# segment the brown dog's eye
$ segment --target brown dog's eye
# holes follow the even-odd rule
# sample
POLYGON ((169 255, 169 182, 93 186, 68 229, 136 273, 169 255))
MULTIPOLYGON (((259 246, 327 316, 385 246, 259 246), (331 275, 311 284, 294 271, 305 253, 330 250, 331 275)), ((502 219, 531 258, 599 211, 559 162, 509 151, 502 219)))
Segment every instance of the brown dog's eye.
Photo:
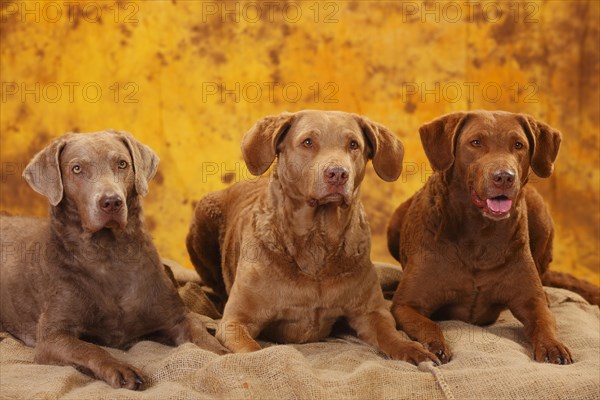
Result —
POLYGON ((359 148, 358 142, 354 140, 352 140, 349 145, 351 150, 355 150, 359 148))
POLYGON ((476 147, 480 147, 481 145, 481 141, 477 139, 475 140, 473 140, 469 143, 473 146, 476 147))
POLYGON ((78 174, 80 174, 82 171, 82 169, 80 165, 74 165, 72 168, 73 173, 78 174))
POLYGON ((306 147, 312 147, 313 142, 312 141, 310 138, 308 138, 303 141, 303 145, 306 147))
POLYGON ((522 149, 524 146, 525 145, 521 142, 520 141, 516 141, 514 146, 516 150, 517 149, 522 149))
POLYGON ((125 169, 128 165, 127 161, 123 160, 120 160, 118 164, 119 169, 125 169))

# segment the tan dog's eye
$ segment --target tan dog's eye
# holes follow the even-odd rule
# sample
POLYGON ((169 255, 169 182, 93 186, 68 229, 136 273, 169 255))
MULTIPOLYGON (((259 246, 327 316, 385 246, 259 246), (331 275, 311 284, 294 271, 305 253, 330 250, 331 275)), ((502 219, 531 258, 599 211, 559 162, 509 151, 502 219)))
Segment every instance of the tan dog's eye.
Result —
POLYGON ((349 145, 351 150, 357 150, 359 147, 358 142, 354 140, 352 140, 349 145))
POLYGON ((481 141, 477 139, 475 140, 473 140, 469 143, 474 147, 480 147, 481 145, 481 141))
POLYGON ((524 146, 525 145, 521 142, 520 141, 516 141, 514 146, 516 150, 517 149, 522 149, 524 146))
POLYGON ((123 160, 120 160, 118 164, 119 169, 125 169, 128 165, 127 161, 123 160))
POLYGON ((82 169, 80 165, 74 165, 72 168, 73 173, 78 174, 80 174, 82 171, 82 169))
POLYGON ((311 139, 309 138, 308 138, 303 141, 303 145, 308 148, 312 147, 313 143, 311 139))

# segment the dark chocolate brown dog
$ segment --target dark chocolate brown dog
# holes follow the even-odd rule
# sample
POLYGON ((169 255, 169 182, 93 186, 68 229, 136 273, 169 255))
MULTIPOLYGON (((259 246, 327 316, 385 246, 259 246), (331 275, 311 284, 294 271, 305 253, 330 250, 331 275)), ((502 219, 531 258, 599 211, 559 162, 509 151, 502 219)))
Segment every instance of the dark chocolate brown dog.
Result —
POLYGON ((559 150, 561 135, 558 131, 530 116, 505 112, 474 111, 448 114, 420 127, 420 135, 425 152, 435 172, 423 188, 399 207, 393 215, 388 228, 388 245, 391 253, 403 266, 405 271, 393 300, 392 312, 401 328, 444 361, 449 361, 451 353, 438 326, 432 319, 456 319, 479 325, 489 324, 495 321, 502 310, 508 308, 523 324, 532 342, 535 360, 568 365, 572 360, 569 350, 557 339, 554 319, 549 309, 540 277, 545 274, 552 257, 553 223, 541 197, 533 187, 525 186, 531 170, 540 177, 550 177, 559 150))

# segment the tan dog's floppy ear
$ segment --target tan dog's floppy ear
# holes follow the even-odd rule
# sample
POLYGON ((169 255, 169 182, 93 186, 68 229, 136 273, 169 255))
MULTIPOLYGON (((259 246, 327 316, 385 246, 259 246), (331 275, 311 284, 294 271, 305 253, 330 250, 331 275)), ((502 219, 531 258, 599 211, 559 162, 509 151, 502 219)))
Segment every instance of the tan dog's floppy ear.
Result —
POLYGON ((552 174, 555 160, 556 160, 562 139, 561 133, 557 130, 542 122, 538 121, 530 115, 520 114, 519 116, 520 122, 524 129, 528 137, 530 143, 531 161, 531 167, 535 174, 542 178, 547 178, 552 174))
POLYGON ((60 154, 67 143, 66 136, 61 136, 53 141, 45 148, 36 154, 24 170, 23 176, 32 189, 48 198, 49 202, 52 206, 58 205, 63 197, 63 186, 60 165, 60 154))
POLYGON ((421 140, 425 153, 434 171, 444 171, 448 169, 453 165, 455 156, 455 145, 457 134, 459 133, 467 119, 467 113, 461 112, 455 112, 443 116, 421 126, 419 129, 421 140))
POLYGON ((262 175, 270 166, 276 157, 277 151, 277 145, 285 132, 289 129, 295 117, 294 113, 285 112, 278 115, 272 116, 268 116, 256 122, 254 126, 244 135, 241 145, 242 154, 245 162, 250 172, 256 176, 262 175))
POLYGON ((373 148, 372 161, 374 169, 380 178, 389 182, 397 180, 402 171, 402 165, 404 153, 404 147, 400 140, 387 128, 364 117, 357 115, 355 117, 361 129, 373 148))
POLYGON ((132 135, 130 133, 112 130, 112 132, 120 136, 128 148, 132 158, 134 174, 135 174, 135 189, 139 195, 144 196, 148 193, 148 182, 153 178, 157 171, 159 162, 159 158, 153 150, 139 141, 132 135))

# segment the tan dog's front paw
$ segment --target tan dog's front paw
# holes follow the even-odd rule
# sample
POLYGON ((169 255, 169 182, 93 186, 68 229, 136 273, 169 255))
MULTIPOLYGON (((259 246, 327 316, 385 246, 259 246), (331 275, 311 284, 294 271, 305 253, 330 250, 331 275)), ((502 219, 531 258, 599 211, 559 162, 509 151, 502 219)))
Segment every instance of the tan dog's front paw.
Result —
POLYGON ((250 334, 246 325, 238 322, 222 322, 219 325, 216 333, 216 337, 223 346, 235 353, 241 353, 257 351, 261 349, 261 347, 253 338, 250 334))
POLYGON ((547 340, 545 341, 540 341, 534 344, 534 359, 539 362, 544 362, 564 365, 573 363, 572 357, 567 347, 555 340, 547 340))
POLYGON ((127 364, 108 361, 109 362, 102 363, 98 369, 93 371, 96 377, 103 380, 114 388, 124 388, 132 390, 144 390, 144 385, 146 380, 141 372, 135 368, 127 364))
POLYGON ((443 340, 433 340, 424 344, 425 348, 436 356, 442 364, 449 362, 452 356, 451 352, 443 340))
POLYGON ((395 360, 400 360, 409 362, 417 366, 420 362, 433 361, 435 364, 440 365, 440 360, 432 353, 428 351, 418 342, 402 342, 395 346, 394 350, 390 351, 388 355, 395 360))
POLYGON ((257 351, 262 349, 260 345, 255 341, 247 341, 244 343, 238 343, 237 347, 235 351, 235 352, 240 353, 244 353, 257 351))

